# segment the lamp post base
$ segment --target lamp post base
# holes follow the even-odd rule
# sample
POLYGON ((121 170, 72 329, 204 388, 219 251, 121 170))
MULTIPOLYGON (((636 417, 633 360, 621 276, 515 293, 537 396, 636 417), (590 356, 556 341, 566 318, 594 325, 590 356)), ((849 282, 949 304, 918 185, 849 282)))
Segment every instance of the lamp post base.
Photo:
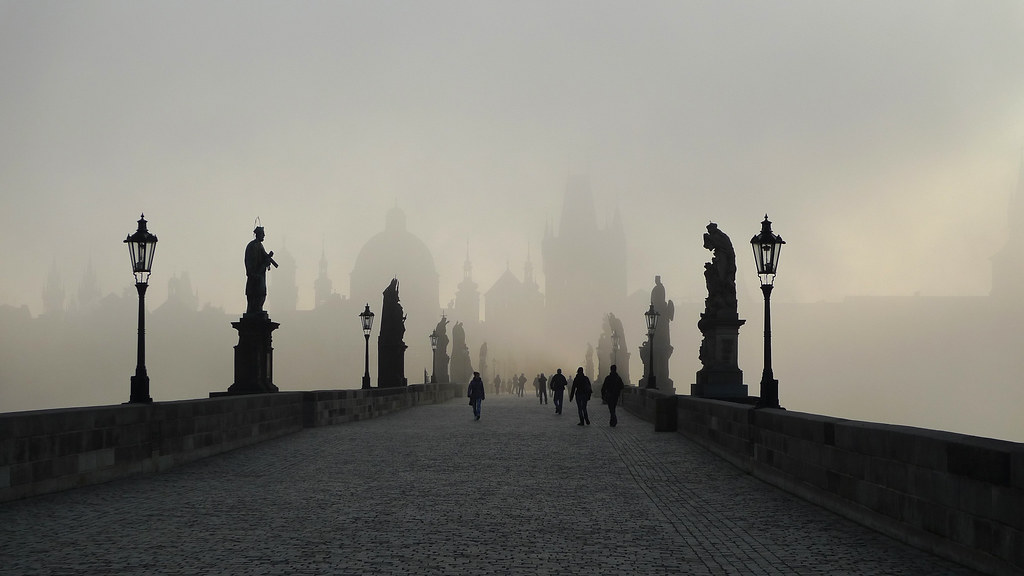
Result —
POLYGON ((143 373, 131 377, 130 392, 130 398, 129 403, 133 404, 138 403, 152 403, 153 401, 149 394, 150 386, 149 376, 143 373))
POLYGON ((761 387, 760 396, 754 408, 764 408, 785 409, 780 406, 778 396, 778 380, 773 378, 769 378, 761 380, 761 387))

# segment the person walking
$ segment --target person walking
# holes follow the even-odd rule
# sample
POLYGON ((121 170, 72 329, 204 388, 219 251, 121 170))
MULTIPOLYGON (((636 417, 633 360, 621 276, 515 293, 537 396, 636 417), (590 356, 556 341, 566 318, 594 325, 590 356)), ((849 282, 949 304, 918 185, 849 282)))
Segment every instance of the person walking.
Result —
POLYGON ((479 372, 473 372, 474 376, 469 384, 467 394, 470 400, 470 403, 473 408, 473 412, 476 420, 480 420, 481 410, 481 405, 482 401, 485 397, 485 392, 483 382, 480 376, 479 372))
POLYGON ((568 383, 560 368, 558 368, 556 374, 551 377, 549 385, 553 393, 553 401, 555 408, 555 413, 560 415, 562 411, 564 390, 568 387, 568 383))
POLYGON ((579 367, 573 381, 569 397, 571 403, 574 397, 577 405, 579 420, 578 426, 590 425, 589 415, 587 411, 587 404, 592 394, 592 385, 590 380, 584 373, 583 367, 579 367))
POLYGON ((604 379, 601 392, 603 400, 607 403, 610 413, 610 426, 614 428, 617 424, 616 407, 620 397, 621 393, 624 388, 624 384, 620 376, 617 372, 617 365, 610 365, 610 372, 604 379))
POLYGON ((544 374, 540 373, 537 380, 538 386, 538 395, 540 399, 541 404, 548 404, 547 388, 548 380, 544 374))

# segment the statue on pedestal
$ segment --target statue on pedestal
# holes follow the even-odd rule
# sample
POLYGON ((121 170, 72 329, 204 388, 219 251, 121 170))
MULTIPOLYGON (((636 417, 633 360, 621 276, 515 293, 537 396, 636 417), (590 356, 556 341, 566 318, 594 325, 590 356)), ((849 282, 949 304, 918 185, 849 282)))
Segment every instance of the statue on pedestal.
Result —
POLYGON ((244 260, 247 278, 245 292, 247 303, 246 310, 238 321, 231 324, 239 333, 238 343, 234 348, 234 382, 226 392, 213 392, 211 396, 276 392, 279 388, 273 384, 273 358, 272 333, 280 324, 272 321, 263 309, 267 294, 266 274, 271 266, 277 267, 272 251, 268 253, 262 245, 266 231, 258 224, 253 231, 255 238, 249 242, 245 249, 244 260))
MULTIPOLYGON (((735 279, 736 270, 735 253, 730 238, 713 222, 708 224, 707 231, 703 236, 703 246, 714 253, 712 261, 704 265, 704 273, 708 294, 705 303, 705 310, 700 316, 698 326, 703 336, 699 352, 702 369, 696 373, 696 383, 690 388, 693 396, 724 399, 747 399, 747 386, 742 383, 742 372, 738 366, 738 330, 746 321, 738 318, 735 279)), ((656 360, 659 352, 656 348, 656 360)))
MULTIPOLYGON (((655 285, 651 293, 651 303, 655 311, 659 314, 658 321, 653 337, 654 363, 654 370, 655 380, 659 389, 667 391, 673 390, 673 382, 669 375, 669 360, 674 349, 670 342, 670 322, 674 320, 674 303, 666 298, 665 288, 661 282, 661 276, 655 276, 655 285)), ((646 388, 651 369, 649 348, 651 340, 647 340, 640 346, 641 358, 644 365, 644 374, 639 383, 640 387, 646 388)))

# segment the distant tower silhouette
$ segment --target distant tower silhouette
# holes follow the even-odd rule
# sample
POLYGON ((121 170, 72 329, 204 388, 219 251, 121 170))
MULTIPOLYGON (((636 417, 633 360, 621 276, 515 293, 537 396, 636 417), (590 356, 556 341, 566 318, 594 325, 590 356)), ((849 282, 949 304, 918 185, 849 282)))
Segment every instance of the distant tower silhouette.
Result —
POLYGON ((57 269, 56 260, 54 259, 49 272, 47 281, 44 287, 42 295, 43 305, 43 312, 47 315, 59 315, 65 313, 65 299, 66 295, 64 286, 57 269))
POLYGON ((195 311, 199 309, 199 301, 198 290, 193 289, 188 271, 180 274, 173 274, 168 280, 168 292, 166 305, 170 305, 178 310, 182 310, 195 311))
POLYGON ((328 265, 325 254, 325 248, 322 247, 322 253, 320 258, 318 275, 314 282, 314 308, 319 308, 323 306, 333 299, 334 299, 333 284, 327 273, 328 265))
POLYGON ((480 295, 477 283, 472 280, 472 266, 469 256, 468 246, 463 269, 463 280, 458 286, 452 315, 456 320, 460 321, 472 331, 480 324, 480 295))
POLYGON ((1024 186, 1024 154, 1022 154, 1019 165, 1016 190, 1011 197, 1007 212, 1008 216, 1008 237, 1004 246, 992 257, 992 274, 991 297, 1009 303, 1019 303, 1020 295, 1024 293, 1024 235, 1024 186))
POLYGON ((546 332, 549 342, 565 342, 582 352, 595 331, 600 329, 603 315, 611 311, 621 313, 626 299, 626 246, 624 230, 620 215, 616 212, 611 223, 602 229, 597 226, 594 204, 588 179, 582 177, 569 178, 564 198, 560 223, 557 231, 547 228, 542 245, 546 306, 546 332))
MULTIPOLYGON (((505 271, 485 294, 484 299, 486 338, 493 356, 503 362, 509 362, 513 358, 508 355, 514 351, 516 360, 532 359, 542 348, 544 301, 536 283, 520 281, 508 267, 505 271)), ((525 277, 532 279, 532 264, 528 262, 524 268, 525 277)), ((506 369, 510 369, 510 364, 505 364, 506 369)))
POLYGON ((102 295, 94 269, 91 258, 90 258, 85 269, 82 280, 78 288, 77 293, 78 308, 80 312, 85 312, 93 310, 97 307, 102 295))

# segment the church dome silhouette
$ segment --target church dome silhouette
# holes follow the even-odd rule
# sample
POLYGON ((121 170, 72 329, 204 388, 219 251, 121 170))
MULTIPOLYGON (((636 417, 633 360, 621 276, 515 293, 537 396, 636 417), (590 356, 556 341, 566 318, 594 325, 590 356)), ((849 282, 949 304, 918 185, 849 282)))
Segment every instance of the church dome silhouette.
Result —
MULTIPOLYGON (((369 238, 358 254, 350 278, 351 298, 358 303, 369 303, 372 309, 380 309, 383 292, 393 278, 398 278, 400 300, 409 319, 406 326, 408 334, 411 323, 417 325, 425 322, 432 327, 436 322, 441 310, 439 302, 439 277, 432 254, 423 241, 408 231, 405 213, 397 206, 387 212, 385 230, 369 238)), ((423 331, 424 338, 429 331, 423 331)))

